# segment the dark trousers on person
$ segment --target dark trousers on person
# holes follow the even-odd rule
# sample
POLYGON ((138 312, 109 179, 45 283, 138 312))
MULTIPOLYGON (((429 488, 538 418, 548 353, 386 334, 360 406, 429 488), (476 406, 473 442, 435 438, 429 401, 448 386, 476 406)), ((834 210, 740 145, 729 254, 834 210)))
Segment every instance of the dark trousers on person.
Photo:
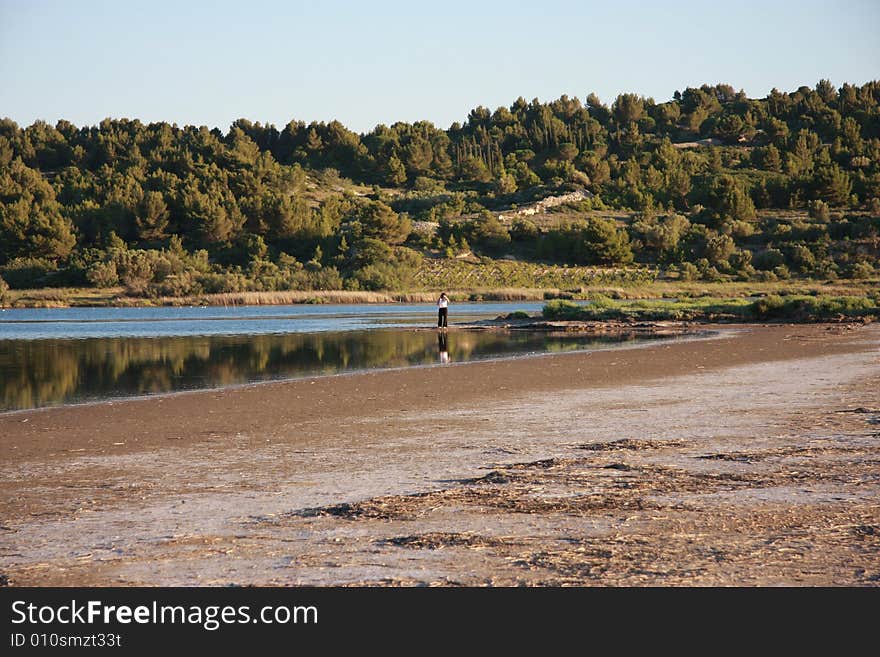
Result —
POLYGON ((448 312, 448 308, 439 308, 438 319, 438 328, 443 327, 447 327, 448 312))

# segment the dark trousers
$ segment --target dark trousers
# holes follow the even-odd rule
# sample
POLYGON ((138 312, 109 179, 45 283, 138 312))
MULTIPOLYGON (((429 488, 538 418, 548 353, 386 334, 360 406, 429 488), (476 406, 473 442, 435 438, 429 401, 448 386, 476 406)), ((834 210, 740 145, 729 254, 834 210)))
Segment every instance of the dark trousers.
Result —
POLYGON ((447 327, 448 312, 448 308, 439 308, 438 317, 438 327, 447 327))

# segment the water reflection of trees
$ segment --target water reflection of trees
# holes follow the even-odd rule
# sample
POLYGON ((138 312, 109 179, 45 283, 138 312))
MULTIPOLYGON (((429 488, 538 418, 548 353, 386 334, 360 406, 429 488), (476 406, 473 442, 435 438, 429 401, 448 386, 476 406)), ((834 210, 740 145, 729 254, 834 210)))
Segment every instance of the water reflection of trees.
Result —
MULTIPOLYGON (((437 337, 430 332, 400 331, 372 331, 336 333, 242 336, 200 336, 157 338, 107 338, 76 340, 0 340, 0 394, 3 410, 31 408, 76 400, 163 392, 276 378, 333 373, 345 370, 403 366, 437 362, 437 337)), ((526 351, 554 351, 585 347, 584 340, 564 339, 538 334, 507 334, 484 332, 458 332, 449 336, 448 347, 452 360, 458 361, 526 351)))

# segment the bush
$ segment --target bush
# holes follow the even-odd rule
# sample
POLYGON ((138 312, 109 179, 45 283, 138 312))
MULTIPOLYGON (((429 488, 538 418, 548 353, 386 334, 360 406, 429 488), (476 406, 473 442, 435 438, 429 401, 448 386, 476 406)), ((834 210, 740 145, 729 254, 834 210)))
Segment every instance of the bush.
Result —
POLYGON ((445 191, 445 186, 443 181, 428 177, 420 176, 417 176, 414 181, 413 188, 417 191, 439 194, 445 191))
POLYGON ((817 200, 809 203, 809 216, 826 224, 830 219, 830 209, 827 203, 821 200, 817 200))
POLYGON ((129 294, 138 295, 144 294, 153 279, 157 259, 154 252, 136 250, 118 252, 114 260, 121 281, 129 294))
POLYGON ((588 222, 580 221, 562 225, 548 232, 539 244, 539 253, 553 259, 571 263, 613 265, 630 263, 633 259, 633 253, 627 231, 618 225, 614 220, 597 218, 591 218, 588 222))
POLYGON ((751 302, 741 299, 698 298, 673 301, 627 301, 619 302, 597 300, 594 304, 582 306, 564 301, 551 301, 544 306, 544 318, 556 320, 598 320, 617 319, 642 320, 692 320, 715 321, 732 319, 742 321, 779 319, 789 321, 814 321, 847 317, 879 316, 880 310, 876 300, 868 297, 788 296, 771 295, 751 302))
POLYGON ((181 274, 173 274, 166 277, 160 282, 151 283, 147 291, 153 296, 166 296, 173 297, 192 296, 201 294, 205 291, 199 282, 197 276, 194 272, 185 272, 181 274))
POLYGON ((752 279, 755 275, 756 271, 749 263, 740 267, 736 268, 735 273, 736 279, 740 281, 748 281, 752 279))
POLYGON ((593 294, 589 300, 591 310, 607 310, 615 307, 615 301, 610 297, 603 294, 593 294))
POLYGON ((388 244, 380 240, 371 238, 365 238, 354 243, 352 248, 353 254, 353 264, 355 268, 365 267, 374 264, 386 263, 393 259, 393 250, 388 244))
POLYGON ((398 271, 393 265, 386 263, 379 263, 369 265, 356 271, 352 277, 359 283, 359 289, 374 291, 399 289, 401 286, 401 279, 398 271))
POLYGON ((338 270, 334 267, 324 267, 315 271, 309 271, 307 274, 308 289, 321 290, 339 290, 343 289, 343 280, 338 270))
POLYGON ((543 306, 542 313, 545 319, 554 320, 565 320, 576 319, 580 317, 582 308, 580 304, 565 300, 558 299, 550 301, 543 306))
POLYGON ((111 261, 107 262, 103 261, 99 261, 92 264, 88 269, 86 273, 86 277, 87 281, 96 287, 103 288, 115 286, 119 283, 119 278, 115 262, 111 261))
POLYGON ((776 295, 770 295, 753 302, 751 308, 752 313, 756 319, 784 319, 801 321, 832 318, 842 316, 877 316, 880 311, 874 300, 864 297, 843 296, 839 297, 815 297, 803 296, 783 297, 776 295))
POLYGON ((790 278, 791 274, 789 268, 784 264, 774 267, 773 272, 778 279, 782 280, 786 280, 790 278))
POLYGON ((53 273, 57 272, 57 265, 52 261, 44 258, 20 257, 10 261, 0 269, 0 273, 11 289, 26 289, 43 287, 48 283, 53 273))
POLYGON ((795 245, 791 251, 791 261, 801 273, 807 273, 812 271, 816 264, 816 258, 810 249, 803 245, 795 245))
POLYGON ((0 276, 0 304, 5 304, 7 301, 9 286, 4 279, 0 276))
POLYGON ((516 218, 513 223, 510 230, 510 235, 513 240, 518 241, 531 241, 537 239, 539 235, 539 229, 534 223, 526 219, 520 218, 516 218))
POLYGON ((227 292, 242 292, 248 289, 248 282, 244 275, 239 272, 210 272, 202 274, 197 277, 197 281, 205 293, 209 294, 227 292))
POLYGON ((858 262, 852 268, 850 274, 851 278, 856 279, 868 279, 873 277, 876 272, 874 267, 869 262, 858 262))
POLYGON ((494 252, 503 251, 509 245, 511 238, 506 228, 495 216, 488 212, 483 212, 479 217, 467 223, 465 227, 465 237, 472 243, 487 251, 494 252))
POLYGON ((769 248, 755 255, 752 262, 753 266, 759 270, 770 271, 781 265, 785 264, 785 257, 782 252, 774 248, 769 248))
POLYGON ((685 281, 692 281, 697 280, 700 276, 700 272, 696 265, 690 262, 686 262, 681 264, 678 268, 680 280, 685 281))
POLYGON ((583 237, 583 243, 582 247, 585 253, 587 263, 612 265, 617 264, 627 264, 633 261, 633 256, 628 235, 626 231, 618 226, 614 220, 591 218, 582 233, 583 237))
POLYGON ((357 210, 357 216, 362 226, 364 235, 392 244, 398 244, 403 243, 411 232, 411 221, 405 213, 399 214, 393 211, 391 207, 380 201, 367 201, 357 210))

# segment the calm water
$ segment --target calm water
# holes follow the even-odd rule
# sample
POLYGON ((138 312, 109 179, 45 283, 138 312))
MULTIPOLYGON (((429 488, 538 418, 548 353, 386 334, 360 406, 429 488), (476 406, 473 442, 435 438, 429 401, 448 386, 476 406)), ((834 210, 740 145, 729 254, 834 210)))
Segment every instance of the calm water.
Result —
MULTIPOLYGON (((353 304, 349 305, 304 305, 270 306, 124 308, 11 309, 0 312, 0 340, 11 339, 31 340, 52 338, 149 337, 208 335, 247 335, 331 332, 378 328, 429 326, 436 323, 436 308, 430 304, 353 304)), ((491 318, 518 310, 537 313, 543 306, 542 302, 507 302, 501 303, 455 303, 450 312, 450 322, 459 323, 491 318)))
MULTIPOLYGON (((239 307, 235 308, 53 309, 8 310, 0 314, 0 409, 5 411, 129 396, 224 386, 261 381, 380 368, 451 363, 510 356, 609 347, 614 341, 567 335, 454 331, 442 337, 434 331, 413 330, 433 323, 436 311, 431 305, 239 307)), ((538 311, 540 303, 455 304, 453 321, 485 319, 516 310, 538 311)))

